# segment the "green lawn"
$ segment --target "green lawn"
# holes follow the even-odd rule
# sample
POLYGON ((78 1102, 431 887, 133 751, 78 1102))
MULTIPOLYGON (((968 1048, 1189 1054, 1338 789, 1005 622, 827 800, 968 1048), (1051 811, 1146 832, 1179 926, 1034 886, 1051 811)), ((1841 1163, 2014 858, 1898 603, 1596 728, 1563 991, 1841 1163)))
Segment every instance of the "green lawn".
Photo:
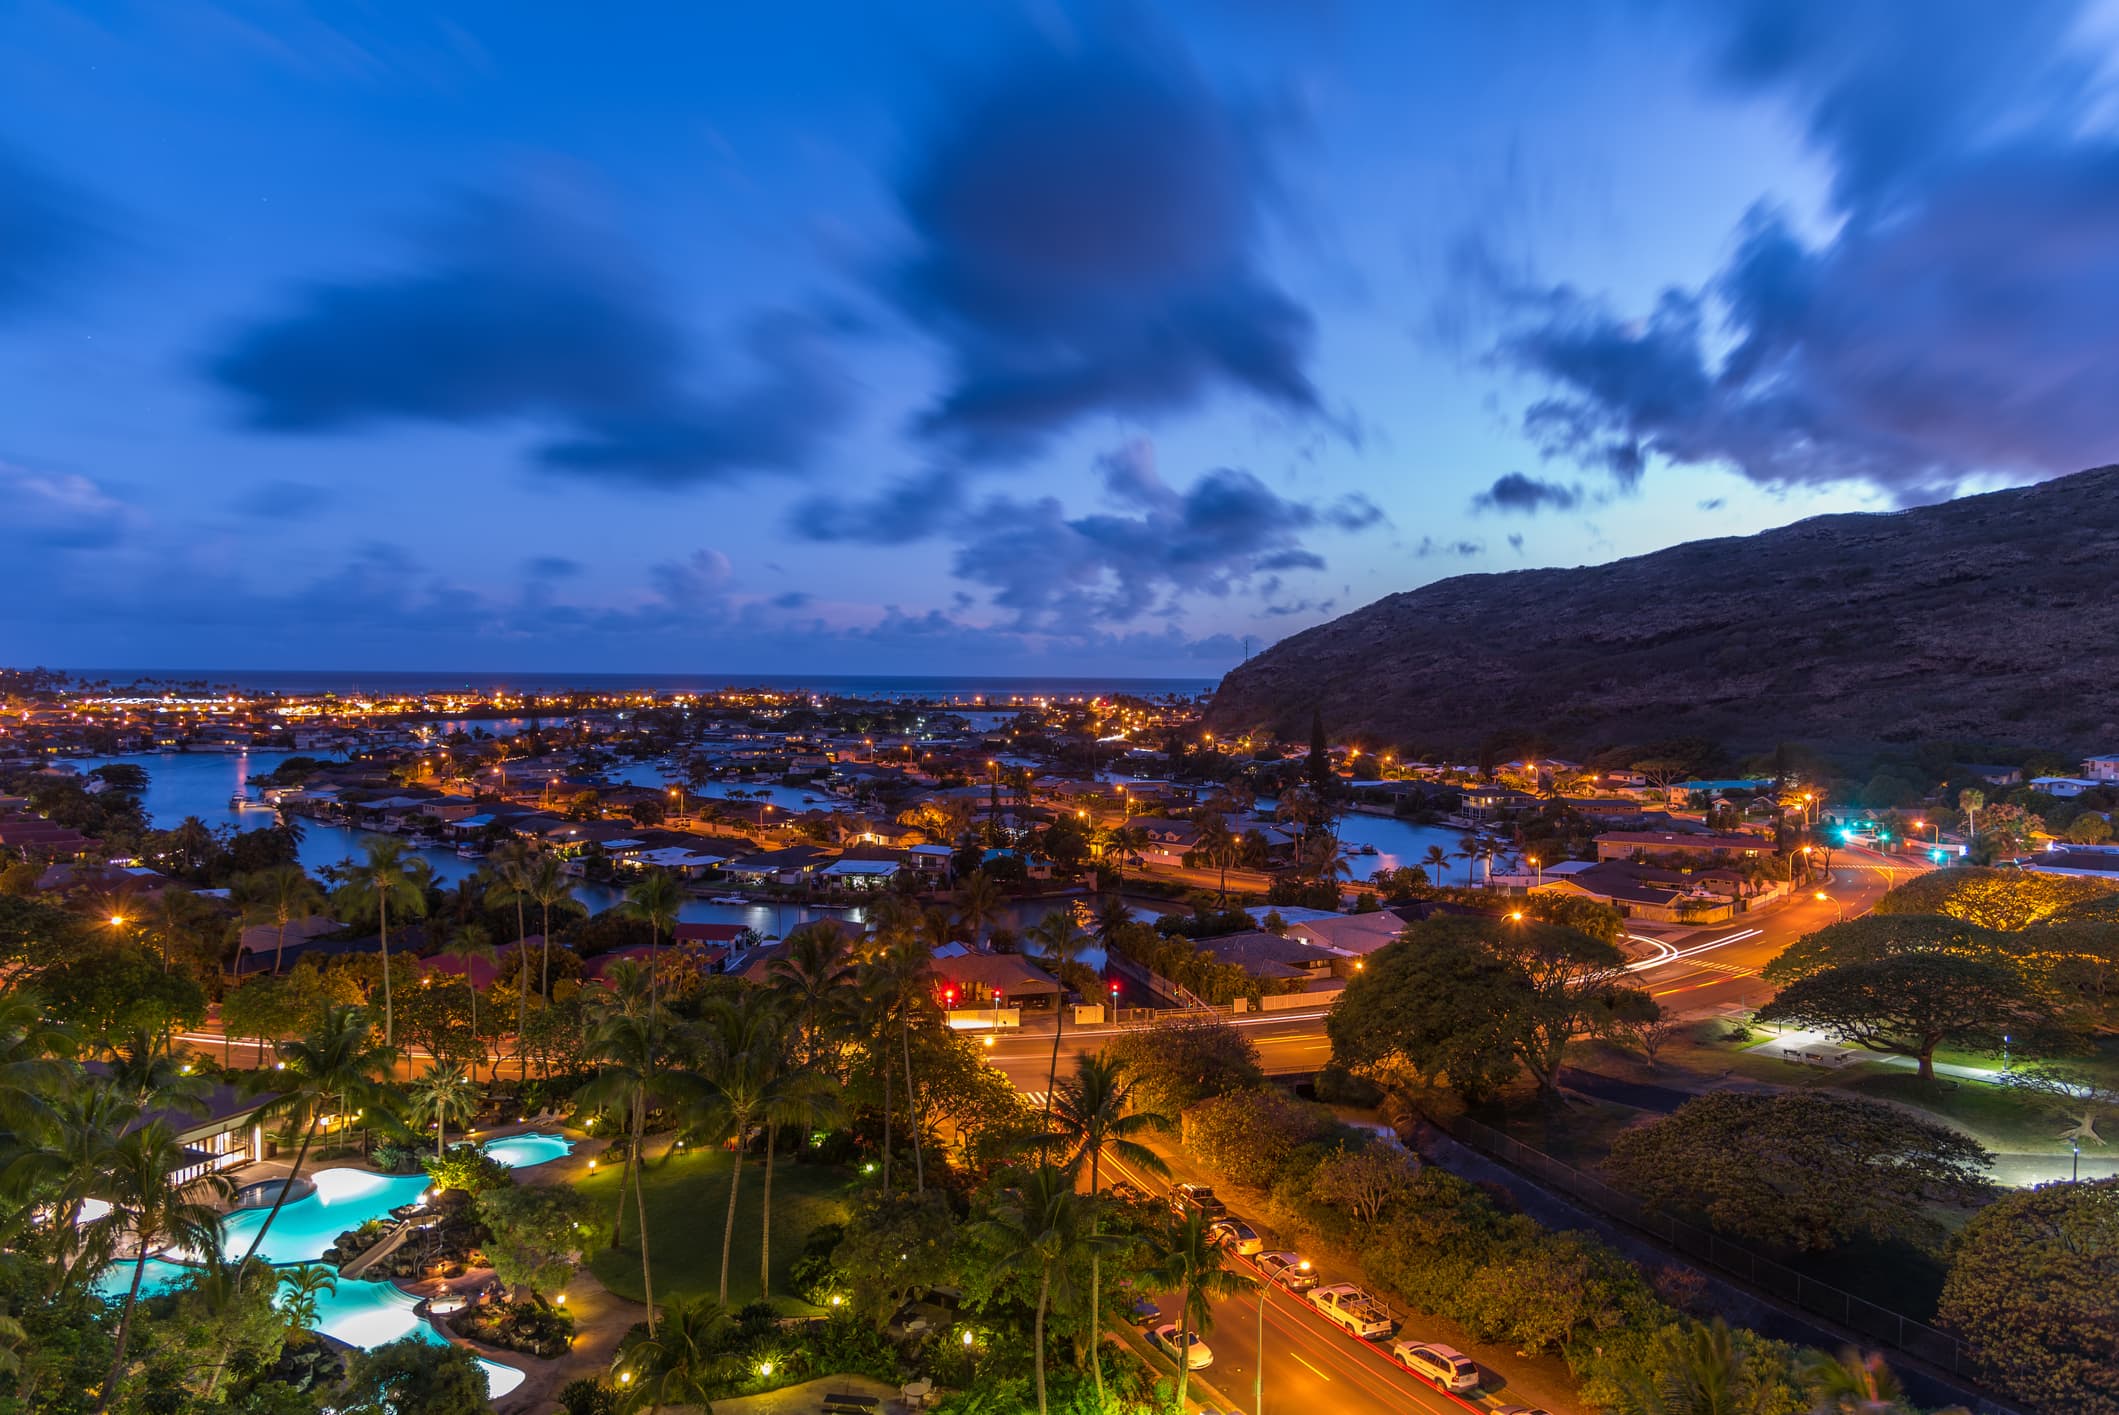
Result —
MULTIPOLYGON (((657 1302, 673 1295, 716 1296, 733 1156, 718 1150, 685 1151, 664 1162, 653 1148, 643 1181, 657 1302)), ((844 1221, 856 1180, 842 1170, 816 1165, 797 1165, 783 1157, 774 1168, 771 1260, 774 1302, 789 1313, 812 1311, 789 1294, 787 1272, 809 1234, 820 1225, 844 1221)), ((738 1199, 730 1273, 729 1305, 737 1307, 758 1298, 764 1169, 754 1156, 744 1164, 738 1199)), ((642 1276, 629 1205, 626 1247, 593 1253, 587 1266, 611 1291, 636 1301, 642 1299, 642 1276)), ((594 1198, 605 1223, 615 1210, 622 1165, 608 1165, 576 1181, 579 1188, 594 1198)))

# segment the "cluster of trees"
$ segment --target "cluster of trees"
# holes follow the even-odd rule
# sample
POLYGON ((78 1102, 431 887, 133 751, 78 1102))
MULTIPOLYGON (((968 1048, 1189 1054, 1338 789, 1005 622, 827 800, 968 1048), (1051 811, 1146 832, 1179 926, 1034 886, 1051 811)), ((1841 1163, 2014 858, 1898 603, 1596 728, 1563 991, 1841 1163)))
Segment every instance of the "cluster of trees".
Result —
MULTIPOLYGON (((1786 1415, 1822 1410, 1912 1415, 1888 1369, 1874 1357, 1804 1351, 1687 1310, 1698 1284, 1687 1273, 1667 1272, 1656 1283, 1594 1237, 1578 1231, 1554 1232, 1500 1206, 1484 1189, 1421 1162, 1389 1142, 1340 1124, 1328 1109, 1243 1079, 1241 1066, 1223 1068, 1220 1091, 1193 1101, 1181 1114, 1183 1147, 1222 1182, 1256 1193, 1256 1206, 1288 1241, 1357 1262, 1368 1287, 1399 1307, 1446 1317, 1483 1339, 1531 1353, 1558 1351, 1574 1371, 1586 1401, 1601 1409, 1640 1415, 1707 1410, 1786 1415)), ((1233 1034, 1223 1047, 1238 1052, 1247 1044, 1233 1034)))
POLYGON ((1588 1034, 1617 1034, 1660 1017, 1660 1008, 1643 991, 1625 985, 1624 956, 1613 943, 1561 924, 1526 916, 1503 918, 1438 915, 1409 927, 1399 940, 1369 956, 1326 1022, 1336 1063, 1384 1085, 1403 1090, 1443 1086, 1469 1099, 1490 1098, 1520 1075, 1529 1075, 1541 1095, 1553 1094, 1569 1044, 1588 1034))
POLYGON ((1923 1078, 1932 1077, 1934 1052, 1941 1046, 2016 1059, 2079 1052, 2089 1032, 2119 1024, 2119 893, 2102 882, 2019 872, 1970 868, 1933 872, 1890 892, 1871 915, 1829 926, 1798 941, 1767 965, 1763 976, 1781 990, 1758 1015, 1762 1021, 1822 1030, 1869 1050, 1914 1058, 1923 1078))

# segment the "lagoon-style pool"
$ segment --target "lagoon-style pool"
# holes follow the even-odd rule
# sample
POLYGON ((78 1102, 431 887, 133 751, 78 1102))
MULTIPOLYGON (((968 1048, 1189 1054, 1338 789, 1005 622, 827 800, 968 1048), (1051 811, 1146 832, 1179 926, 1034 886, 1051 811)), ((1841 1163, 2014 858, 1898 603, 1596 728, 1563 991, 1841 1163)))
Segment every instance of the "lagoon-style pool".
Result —
MULTIPOLYGON (((416 1300, 389 1283, 358 1279, 339 1280, 335 1291, 319 1291, 317 1331, 357 1347, 370 1348, 411 1335, 430 1344, 446 1344, 446 1338, 415 1314, 416 1300)), ((142 1297, 170 1289, 195 1270, 192 1266, 150 1257, 142 1275, 142 1297)), ((527 1377, 523 1370, 480 1357, 479 1362, 487 1376, 489 1398, 497 1399, 518 1388, 527 1377)), ((132 1281, 134 1263, 123 1261, 111 1264, 96 1280, 97 1291, 114 1300, 122 1300, 132 1281)))
MULTIPOLYGON (((275 1267, 317 1262, 340 1234, 420 1198, 430 1185, 426 1175, 394 1176, 335 1166, 308 1174, 315 1192, 285 1202, 259 1247, 258 1256, 275 1267)), ((365 1349, 410 1335, 439 1345, 446 1339, 414 1314, 415 1300, 389 1282, 341 1278, 334 1293, 319 1294, 319 1331, 365 1349)), ((497 1162, 512 1169, 533 1167, 566 1156, 574 1146, 563 1134, 527 1132, 484 1142, 483 1148, 497 1162)), ((224 1225, 223 1253, 231 1259, 243 1256, 270 1212, 270 1204, 227 1214, 224 1225)), ((143 1294, 164 1290, 193 1269, 180 1262, 151 1257, 142 1276, 143 1294)), ((524 1371, 481 1358, 492 1398, 503 1396, 524 1382, 524 1371)), ((98 1291, 122 1299, 133 1277, 133 1263, 118 1261, 98 1276, 98 1291)))

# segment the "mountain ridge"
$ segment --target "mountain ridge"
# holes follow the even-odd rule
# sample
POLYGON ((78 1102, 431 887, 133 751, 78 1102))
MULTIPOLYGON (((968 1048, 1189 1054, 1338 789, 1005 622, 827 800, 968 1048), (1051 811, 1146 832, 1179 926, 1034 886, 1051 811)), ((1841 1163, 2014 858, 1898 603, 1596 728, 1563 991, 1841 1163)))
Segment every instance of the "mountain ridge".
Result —
POLYGON ((1706 539, 1594 566, 1470 573, 1394 594, 1282 641, 1228 673, 1212 698, 1207 725, 1226 735, 1262 729, 1300 741, 1317 711, 1332 738, 1406 750, 1464 752, 1513 736, 1560 752, 1698 736, 1749 749, 1791 740, 1841 748, 1938 739, 2076 750, 2119 750, 2119 464, 1919 508, 1821 515, 1747 536, 1706 539))

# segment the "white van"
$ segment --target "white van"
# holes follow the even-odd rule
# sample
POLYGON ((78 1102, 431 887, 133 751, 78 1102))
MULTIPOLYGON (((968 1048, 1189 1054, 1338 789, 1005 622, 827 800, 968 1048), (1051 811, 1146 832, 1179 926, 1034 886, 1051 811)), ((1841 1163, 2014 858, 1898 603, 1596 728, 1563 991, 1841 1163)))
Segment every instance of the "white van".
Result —
POLYGON ((1478 1368, 1472 1360, 1450 1346, 1401 1339, 1390 1343, 1390 1354, 1410 1372, 1446 1391, 1456 1394, 1465 1394, 1478 1389, 1481 1379, 1478 1368))

